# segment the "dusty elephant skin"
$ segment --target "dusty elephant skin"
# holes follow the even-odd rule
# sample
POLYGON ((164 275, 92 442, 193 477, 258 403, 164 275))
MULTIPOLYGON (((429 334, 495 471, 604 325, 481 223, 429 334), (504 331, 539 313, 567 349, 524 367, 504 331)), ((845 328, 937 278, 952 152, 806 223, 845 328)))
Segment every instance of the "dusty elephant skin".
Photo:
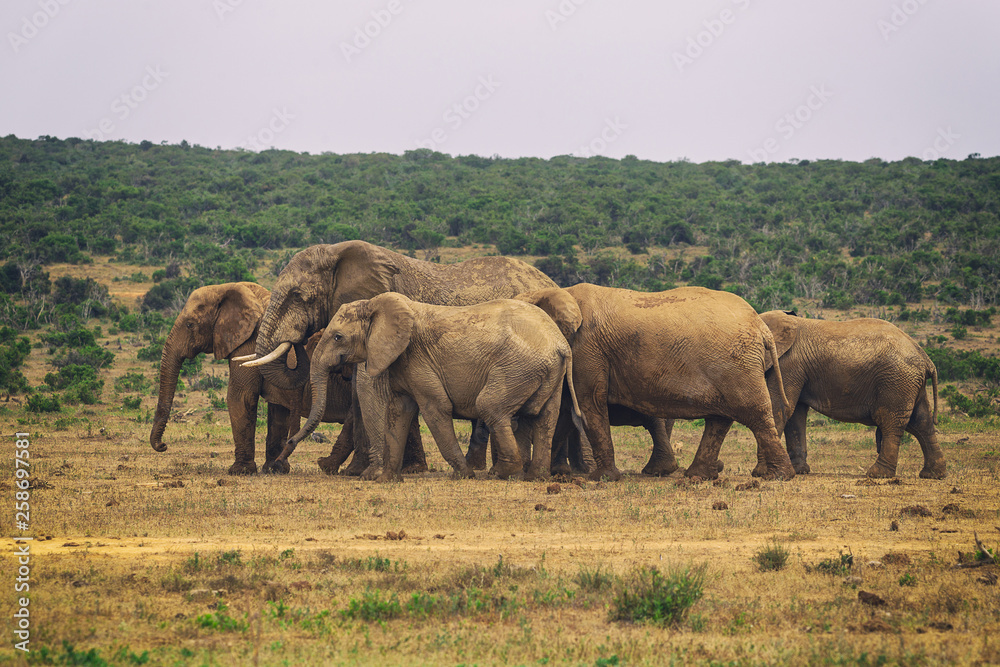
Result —
MULTIPOLYGON (((554 282, 535 267, 513 258, 491 257, 473 259, 449 265, 420 261, 363 241, 349 241, 336 244, 312 246, 296 254, 282 271, 273 290, 271 301, 262 319, 257 342, 258 362, 267 359, 259 368, 266 379, 280 387, 302 387, 309 379, 308 364, 301 346, 310 336, 323 328, 343 304, 373 297, 384 292, 397 292, 417 302, 452 306, 469 305, 499 298, 509 298, 523 292, 556 286, 554 282)), ((355 458, 367 460, 369 455, 364 429, 355 429, 355 443, 361 456, 355 458)))
MULTIPOLYGON (((692 286, 658 293, 642 293, 581 283, 564 290, 578 302, 583 318, 573 340, 574 381, 597 468, 591 477, 619 479, 610 432, 609 404, 623 406, 639 414, 662 418, 705 419, 707 425, 693 462, 684 474, 709 479, 718 477, 718 452, 733 420, 748 426, 756 438, 766 466, 755 474, 770 478, 791 479, 795 473, 785 449, 780 447, 764 373, 777 359, 772 335, 748 303, 732 294, 692 286)), ((669 461, 652 459, 648 467, 669 466, 669 461)), ((661 455, 672 459, 669 447, 661 455)), ((780 383, 780 369, 775 372, 780 383)))
MULTIPOLYGON (((276 462, 286 438, 298 431, 300 415, 311 410, 311 391, 308 387, 294 390, 282 389, 264 381, 257 369, 242 367, 233 358, 253 352, 257 325, 267 305, 270 292, 255 283, 229 283, 203 287, 193 291, 178 317, 164 345, 161 360, 157 408, 150 435, 150 443, 154 450, 162 452, 167 449, 163 436, 168 423, 182 363, 202 353, 211 353, 218 359, 230 359, 227 401, 235 447, 235 460, 228 472, 232 475, 254 474, 259 470, 255 461, 255 440, 259 397, 268 403, 267 431, 263 472, 289 472, 287 461, 276 462)), ((343 422, 350 414, 350 382, 336 375, 329 380, 326 406, 321 420, 328 422, 343 422)))
MULTIPOLYGON (((927 354, 905 333, 890 323, 879 319, 864 318, 845 321, 826 321, 807 319, 776 309, 760 316, 773 333, 778 351, 786 398, 795 408, 786 423, 775 410, 775 420, 779 430, 784 430, 787 450, 797 473, 808 473, 806 438, 806 418, 810 408, 835 420, 876 426, 877 460, 867 471, 868 477, 883 478, 895 476, 901 439, 904 431, 914 434, 921 447, 925 464, 918 476, 922 478, 941 479, 946 476, 946 463, 938 442, 934 425, 937 413, 937 371, 927 354), (933 409, 927 395, 927 380, 932 382, 933 409)), ((774 403, 781 402, 780 393, 770 374, 768 383, 774 403)))
MULTIPOLYGON (((521 474, 528 459, 527 478, 548 477, 552 438, 559 412, 564 381, 572 383, 572 355, 570 346, 551 319, 539 308, 514 300, 497 300, 466 307, 435 306, 412 301, 394 292, 343 306, 327 326, 311 364, 311 380, 316 391, 321 393, 328 374, 345 363, 356 363, 357 395, 371 443, 372 464, 363 477, 387 481, 399 478, 404 436, 419 407, 444 458, 461 478, 474 476, 457 443, 452 416, 484 420, 498 445, 499 457, 493 472, 502 478, 521 474), (384 448, 387 457, 382 467, 373 455, 384 448), (519 424, 516 437, 510 425, 516 414, 519 424)), ((315 410, 302 430, 291 439, 281 456, 285 456, 317 425, 315 410)), ((579 409, 571 389, 574 413, 579 421, 579 409)))

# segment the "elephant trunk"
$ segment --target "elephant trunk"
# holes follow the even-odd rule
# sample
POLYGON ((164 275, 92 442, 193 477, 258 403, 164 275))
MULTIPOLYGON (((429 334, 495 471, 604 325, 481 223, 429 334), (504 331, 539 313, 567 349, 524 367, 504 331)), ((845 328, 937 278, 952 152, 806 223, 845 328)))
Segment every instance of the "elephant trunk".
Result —
POLYGON ((326 404, 329 368, 318 363, 311 368, 310 379, 312 403, 307 421, 303 427, 293 436, 288 440, 278 460, 285 460, 294 450, 300 441, 311 434, 318 426, 323 416, 326 404))
POLYGON ((309 362, 303 344, 307 336, 300 332, 278 332, 284 328, 282 318, 294 316, 294 312, 276 305, 282 303, 285 297, 283 293, 276 292, 271 295, 269 306, 261 321, 255 347, 257 359, 262 358, 271 353, 283 342, 292 343, 292 349, 287 353, 274 360, 259 367, 260 372, 266 381, 279 388, 289 390, 301 389, 309 381, 309 362), (294 353, 295 368, 290 368, 288 361, 294 353))
POLYGON ((167 449, 167 445, 162 442, 162 437, 169 419, 181 365, 185 361, 185 357, 174 349, 169 336, 161 355, 159 387, 157 407, 150 435, 150 444, 155 451, 162 452, 167 449))

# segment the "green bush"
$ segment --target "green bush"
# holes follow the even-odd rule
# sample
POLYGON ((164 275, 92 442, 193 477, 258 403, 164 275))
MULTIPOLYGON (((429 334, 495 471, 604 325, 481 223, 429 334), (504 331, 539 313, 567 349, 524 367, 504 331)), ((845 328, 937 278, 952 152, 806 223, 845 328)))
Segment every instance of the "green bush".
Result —
POLYGON ((677 624, 684 619, 693 605, 702 597, 707 570, 703 564, 698 566, 675 569, 664 575, 655 567, 642 567, 621 584, 611 604, 609 619, 615 621, 645 621, 664 626, 677 624))
POLYGON ((10 394, 18 394, 28 390, 28 381, 19 368, 28 357, 30 353, 30 343, 27 337, 17 337, 14 329, 5 326, 0 329, 0 391, 10 394))
POLYGON ((45 413, 60 412, 61 406, 58 397, 54 395, 50 395, 46 396, 37 392, 28 396, 26 407, 27 411, 35 413, 45 413))
POLYGON ((977 392, 970 397, 960 392, 952 385, 946 385, 940 390, 940 395, 947 403, 952 410, 956 410, 974 418, 982 418, 1000 414, 998 399, 1000 399, 1000 388, 995 387, 982 391, 977 392))
POLYGON ((754 560, 761 571, 776 571, 784 568, 790 555, 787 549, 777 542, 774 542, 769 545, 757 551, 754 557, 754 560))
POLYGON ((391 619, 402 615, 403 610, 395 591, 388 595, 377 588, 376 590, 366 590, 360 600, 356 598, 351 598, 346 609, 341 610, 340 613, 343 618, 357 619, 369 621, 382 621, 391 619))
POLYGON ((63 399, 69 404, 85 403, 89 405, 99 401, 105 380, 98 378, 96 369, 89 365, 72 364, 63 367, 56 373, 48 373, 43 381, 54 390, 64 390, 63 399))
POLYGON ((145 392, 151 387, 152 382, 141 373, 132 371, 127 373, 115 380, 114 387, 117 392, 145 392))
POLYGON ((127 396, 123 398, 123 409, 128 409, 132 410, 141 408, 141 404, 142 400, 140 396, 129 397, 127 396))

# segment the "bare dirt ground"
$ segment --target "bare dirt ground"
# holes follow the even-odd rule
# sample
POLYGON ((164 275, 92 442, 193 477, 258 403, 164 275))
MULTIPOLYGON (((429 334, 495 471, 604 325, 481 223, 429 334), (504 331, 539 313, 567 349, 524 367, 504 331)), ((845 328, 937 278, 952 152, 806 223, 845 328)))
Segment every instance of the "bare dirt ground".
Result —
MULTIPOLYGON (((563 480, 544 482, 453 480, 425 428, 425 446, 434 471, 386 485, 324 475, 314 463, 330 447, 306 439, 295 452, 289 476, 228 477, 233 450, 227 412, 212 408, 205 391, 181 390, 165 437, 169 451, 157 454, 147 444, 155 393, 143 392, 141 409, 124 409, 112 381, 126 372, 142 373, 156 385, 156 365, 135 360, 141 337, 107 332, 98 339, 117 355, 100 405, 67 407, 55 415, 31 415, 14 401, 0 408, 4 430, 0 476, 4 534, 14 536, 14 432, 30 433, 30 559, 31 661, 37 664, 454 664, 1000 664, 1000 589, 997 565, 956 569, 960 554, 974 551, 974 534, 1000 554, 1000 425, 950 413, 942 403, 938 434, 949 465, 946 480, 917 479, 922 463, 918 443, 906 438, 896 480, 867 480, 861 475, 875 457, 873 430, 809 415, 810 474, 749 488, 756 447, 748 430, 735 426, 721 449, 726 468, 717 482, 690 483, 678 474, 657 480, 638 474, 649 454, 649 438, 641 429, 615 428, 618 463, 627 478, 617 483, 563 480), (662 573, 706 569, 702 595, 675 625, 609 620, 623 591, 636 591, 639 574, 652 566, 662 573), (777 545, 789 552, 786 566, 778 571, 761 571, 754 556, 777 545)), ((682 466, 691 461, 702 431, 697 424, 679 423, 674 436, 682 466)), ((34 387, 50 369, 43 350, 33 350, 26 373, 34 387)), ((17 572, 16 543, 6 538, 0 545, 4 573, 17 572)), ((9 620, 17 609, 11 573, 0 611, 9 620)), ((0 662, 24 662, 7 631, 0 662)), ((994 332, 969 332, 987 350, 994 332)), ((225 367, 205 361, 203 372, 226 376, 225 367)), ((263 461, 263 423, 258 422, 258 465, 263 461)), ((340 426, 324 424, 319 431, 333 439, 340 426)), ((937 335, 933 325, 921 325, 918 336, 937 335)), ((459 440, 468 441, 468 425, 458 422, 459 440)))

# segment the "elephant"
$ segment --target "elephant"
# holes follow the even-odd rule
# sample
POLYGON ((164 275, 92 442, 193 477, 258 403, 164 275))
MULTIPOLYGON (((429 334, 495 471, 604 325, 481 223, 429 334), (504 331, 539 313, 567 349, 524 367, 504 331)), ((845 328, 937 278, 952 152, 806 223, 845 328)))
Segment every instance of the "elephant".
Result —
MULTIPOLYGON (((579 408, 573 386, 573 362, 571 348, 553 321, 539 307, 506 298, 469 306, 441 306, 415 302, 398 293, 386 293, 342 306, 327 327, 311 361, 311 383, 320 398, 330 371, 346 363, 357 364, 359 402, 372 447, 370 457, 385 449, 384 469, 369 476, 383 482, 399 478, 404 430, 420 410, 445 460, 453 467, 457 477, 474 477, 457 443, 452 417, 484 420, 500 454, 492 473, 505 478, 525 473, 527 480, 549 476, 552 438, 559 413, 564 382, 568 384, 572 402, 572 413, 581 429, 579 408), (515 414, 519 420, 516 436, 511 427, 515 414)), ((279 459, 287 456, 318 422, 318 409, 314 408, 305 426, 287 444, 279 459)))
MULTIPOLYGON (((895 477, 900 443, 904 431, 914 434, 920 444, 924 461, 920 478, 943 479, 946 475, 946 463, 935 432, 938 404, 936 367, 926 353, 912 338, 892 324, 883 320, 864 318, 841 321, 823 321, 796 316, 794 312, 775 310, 760 315, 774 336, 784 383, 784 396, 795 410, 783 421, 775 410, 777 429, 784 432, 788 454, 797 473, 808 473, 806 438, 806 417, 810 408, 832 419, 876 426, 877 459, 866 472, 869 478, 895 477), (933 410, 926 391, 928 378, 933 385, 933 410)), ((773 403, 783 402, 777 382, 768 381, 773 403)))
MULTIPOLYGON (((679 468, 669 443, 673 421, 647 416, 621 405, 608 404, 609 424, 616 426, 643 426, 649 433, 653 442, 653 454, 643 470, 644 475, 668 475, 679 468)), ((569 403, 568 390, 564 390, 563 406, 553 442, 551 471, 558 474, 589 473, 596 467, 591 449, 581 445, 587 441, 580 438, 577 429, 573 428, 566 407, 569 403)), ((538 306, 551 317, 563 335, 571 345, 582 322, 582 313, 576 300, 566 291, 558 288, 549 288, 518 295, 516 299, 538 306)), ((476 469, 485 469, 487 439, 473 436, 466 459, 476 469)), ((496 459, 496 452, 494 448, 494 463, 496 459)))
MULTIPOLYGON (((620 479, 622 473, 616 468, 610 429, 609 405, 623 406, 637 413, 665 419, 705 419, 705 430, 691 466, 685 472, 686 476, 713 479, 718 477, 718 452, 733 420, 745 424, 754 434, 765 465, 755 473, 766 478, 792 479, 796 473, 786 452, 780 445, 764 371, 773 366, 777 384, 782 387, 773 335, 750 305, 734 294, 697 287, 687 287, 655 293, 644 293, 583 283, 564 289, 578 304, 583 318, 572 342, 575 387, 597 468, 590 477, 620 479)), ((656 447, 644 473, 677 468, 668 441, 666 448, 656 447)), ((544 293, 520 297, 544 308, 544 293)))
MULTIPOLYGON (((420 261, 363 241, 347 241, 339 243, 312 246, 297 253, 280 273, 269 304, 261 322, 255 359, 246 363, 258 366, 266 379, 279 387, 302 387, 309 379, 308 363, 303 358, 303 343, 314 333, 325 326, 343 304, 372 297, 385 292, 397 292, 415 301, 441 305, 469 305, 500 298, 509 298, 523 292, 557 286, 552 280, 538 269, 517 259, 502 257, 477 258, 449 265, 420 261)), ((368 454, 365 437, 355 437, 361 454, 368 454)), ((355 429, 356 436, 364 436, 364 429, 355 429)))
MULTIPOLYGON (((235 460, 227 472, 232 475, 255 474, 258 470, 255 460, 255 438, 259 397, 268 403, 267 431, 263 472, 289 472, 288 461, 276 462, 286 438, 299 430, 299 415, 311 410, 311 393, 308 387, 293 390, 280 388, 263 380, 259 371, 241 366, 231 357, 254 350, 259 319, 266 309, 270 292, 256 283, 242 282, 201 287, 193 291, 178 316, 164 344, 161 358, 157 408, 150 435, 150 444, 155 451, 163 452, 168 448, 162 439, 168 423, 182 363, 202 353, 213 353, 216 359, 230 358, 227 402, 235 446, 235 460)), ((349 421, 350 382, 336 375, 329 380, 322 421, 349 421)))

